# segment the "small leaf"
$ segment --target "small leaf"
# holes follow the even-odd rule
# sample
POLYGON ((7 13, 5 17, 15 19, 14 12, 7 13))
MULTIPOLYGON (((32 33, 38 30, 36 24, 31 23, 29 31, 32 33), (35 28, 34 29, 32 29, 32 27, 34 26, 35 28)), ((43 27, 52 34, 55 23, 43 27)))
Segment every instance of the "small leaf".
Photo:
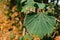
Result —
POLYGON ((27 34, 24 36, 24 40, 32 40, 33 38, 33 37, 27 34))
POLYGON ((31 9, 32 9, 36 8, 34 6, 35 2, 33 0, 29 0, 24 4, 26 5, 22 8, 21 12, 24 12, 25 13, 31 9))
POLYGON ((44 9, 45 5, 44 3, 37 3, 37 4, 39 8, 40 9, 44 9))
POLYGON ((21 0, 21 3, 25 2, 27 0, 21 0))
POLYGON ((22 35, 19 39, 19 40, 23 40, 24 37, 22 35))
POLYGON ((14 35, 12 34, 10 34, 10 38, 13 39, 14 37, 14 35))
POLYGON ((21 12, 22 8, 21 0, 17 0, 17 8, 19 12, 20 10, 21 12))
POLYGON ((2 0, 0 0, 1 3, 2 0))

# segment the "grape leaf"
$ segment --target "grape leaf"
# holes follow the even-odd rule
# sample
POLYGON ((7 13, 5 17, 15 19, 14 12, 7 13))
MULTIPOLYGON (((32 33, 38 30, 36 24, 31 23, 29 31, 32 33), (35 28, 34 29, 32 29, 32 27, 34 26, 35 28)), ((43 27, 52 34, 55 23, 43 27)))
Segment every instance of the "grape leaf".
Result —
POLYGON ((24 23, 24 27, 25 25, 29 33, 36 35, 37 35, 41 38, 42 38, 47 34, 48 34, 52 33, 54 26, 56 23, 55 17, 46 15, 49 13, 40 13, 36 14, 32 13, 33 14, 28 14, 25 18, 24 23))

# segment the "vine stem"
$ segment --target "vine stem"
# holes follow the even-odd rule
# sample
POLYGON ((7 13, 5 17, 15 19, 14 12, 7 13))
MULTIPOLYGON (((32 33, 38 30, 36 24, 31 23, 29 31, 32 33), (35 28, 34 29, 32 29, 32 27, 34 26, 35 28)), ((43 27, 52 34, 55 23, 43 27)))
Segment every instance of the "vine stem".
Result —
POLYGON ((52 38, 56 37, 55 36, 56 33, 57 35, 58 31, 57 31, 53 34, 52 38))
POLYGON ((23 29, 23 37, 25 34, 26 29, 24 27, 23 29))
POLYGON ((60 20, 56 18, 55 20, 59 22, 60 22, 60 20))

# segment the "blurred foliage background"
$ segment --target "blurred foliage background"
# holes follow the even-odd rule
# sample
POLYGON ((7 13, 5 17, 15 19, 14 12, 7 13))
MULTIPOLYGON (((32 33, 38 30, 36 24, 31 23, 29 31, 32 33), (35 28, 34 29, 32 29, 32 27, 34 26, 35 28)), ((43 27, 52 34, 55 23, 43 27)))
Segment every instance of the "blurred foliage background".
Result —
POLYGON ((57 40, 55 38, 56 36, 60 36, 60 0, 0 0, 0 14, 2 15, 0 21, 1 21, 0 24, 1 22, 0 26, 2 25, 2 27, 0 27, 2 29, 0 30, 4 32, 4 35, 6 36, 7 35, 7 37, 5 38, 6 37, 4 37, 3 38, 3 34, 1 31, 0 33, 2 34, 1 38, 2 36, 3 39, 0 39, 3 40, 5 39, 7 40, 57 40), (7 34, 5 34, 5 30, 6 32, 7 34), (6 38, 9 37, 7 38, 9 39, 6 39, 6 38))

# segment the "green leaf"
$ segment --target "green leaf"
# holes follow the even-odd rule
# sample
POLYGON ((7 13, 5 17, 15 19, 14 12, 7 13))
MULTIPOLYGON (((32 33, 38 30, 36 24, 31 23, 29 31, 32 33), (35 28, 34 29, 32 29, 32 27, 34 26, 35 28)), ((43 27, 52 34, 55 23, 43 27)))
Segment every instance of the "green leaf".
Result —
POLYGON ((55 12, 57 12, 57 14, 60 14, 60 12, 59 8, 55 5, 54 9, 55 7, 55 12))
POLYGON ((33 38, 33 37, 27 34, 25 35, 20 37, 19 40, 28 40, 26 39, 32 40, 33 38))
POLYGON ((24 36, 24 40, 28 39, 31 40, 33 39, 33 37, 27 34, 24 36))
POLYGON ((47 13, 40 13, 36 14, 32 13, 33 14, 29 14, 25 17, 24 24, 26 27, 29 33, 36 35, 37 35, 41 38, 43 38, 43 35, 44 37, 47 33, 48 34, 52 33, 54 26, 56 23, 55 17, 51 16, 48 16, 47 13))
POLYGON ((26 13, 28 10, 36 8, 34 6, 35 2, 32 0, 28 0, 25 4, 25 5, 26 6, 22 7, 22 11, 20 11, 26 13))
POLYGON ((44 9, 45 8, 45 4, 43 3, 37 3, 37 4, 39 8, 40 9, 44 9))
POLYGON ((2 0, 0 0, 1 3, 2 0))
POLYGON ((21 3, 25 2, 27 0, 21 0, 21 3))
POLYGON ((13 34, 10 34, 10 37, 11 39, 15 37, 14 36, 13 34))
POLYGON ((24 37, 22 35, 19 39, 19 40, 23 40, 24 37))
POLYGON ((21 12, 22 8, 21 0, 17 0, 17 8, 19 12, 20 10, 21 12))

